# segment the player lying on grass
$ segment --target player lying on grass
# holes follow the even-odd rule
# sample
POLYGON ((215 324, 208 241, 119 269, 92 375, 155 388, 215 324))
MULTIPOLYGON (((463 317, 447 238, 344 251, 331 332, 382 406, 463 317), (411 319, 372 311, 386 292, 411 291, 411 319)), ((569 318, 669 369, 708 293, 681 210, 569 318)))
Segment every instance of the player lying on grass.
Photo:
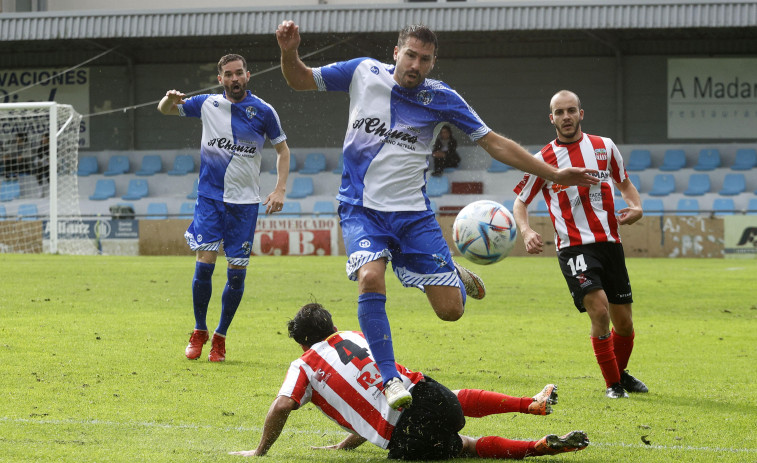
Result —
POLYGON ((291 363, 283 384, 266 417, 260 442, 257 449, 230 453, 245 456, 261 456, 267 453, 281 433, 291 412, 311 402, 331 419, 350 433, 342 442, 322 449, 354 449, 366 441, 388 450, 390 459, 432 460, 466 457, 513 459, 582 450, 590 443, 583 431, 573 431, 561 437, 551 434, 537 441, 521 441, 492 436, 473 438, 457 434, 465 426, 465 417, 481 417, 493 414, 513 412, 541 415, 552 413, 551 405, 557 403, 557 386, 550 384, 534 397, 514 397, 495 392, 473 389, 451 391, 429 377, 396 364, 403 382, 413 397, 412 407, 396 410, 390 407, 384 394, 380 374, 362 333, 355 331, 337 331, 330 313, 318 303, 311 303, 302 307, 288 325, 289 336, 302 346, 304 354, 291 363))

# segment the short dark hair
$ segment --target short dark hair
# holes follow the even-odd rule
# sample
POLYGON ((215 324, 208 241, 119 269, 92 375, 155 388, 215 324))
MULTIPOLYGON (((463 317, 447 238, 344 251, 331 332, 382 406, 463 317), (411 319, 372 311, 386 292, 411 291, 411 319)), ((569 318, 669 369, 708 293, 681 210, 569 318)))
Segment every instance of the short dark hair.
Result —
POLYGON ((289 321, 287 325, 289 336, 298 343, 309 347, 318 342, 322 341, 335 332, 331 314, 319 303, 314 302, 303 305, 293 319, 289 321))
POLYGON ((247 69, 247 64, 245 59, 243 56, 236 54, 228 54, 221 57, 217 65, 218 75, 222 75, 222 67, 230 62, 235 61, 241 61, 245 72, 247 69))
POLYGON ((412 25, 408 25, 399 32, 397 47, 402 48, 407 42, 408 38, 412 37, 424 43, 430 43, 434 45, 434 56, 437 56, 438 50, 438 41, 436 35, 428 26, 421 24, 416 24, 412 25))

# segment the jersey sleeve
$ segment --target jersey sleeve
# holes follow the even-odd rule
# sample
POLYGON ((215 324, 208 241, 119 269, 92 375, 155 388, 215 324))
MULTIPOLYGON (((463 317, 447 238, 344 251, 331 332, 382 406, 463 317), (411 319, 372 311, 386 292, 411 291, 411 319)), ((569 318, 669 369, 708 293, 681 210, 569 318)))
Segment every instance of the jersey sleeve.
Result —
POLYGON ((272 145, 276 145, 286 140, 287 138, 284 132, 278 115, 275 109, 271 106, 267 105, 268 109, 267 116, 265 120, 265 127, 266 135, 271 142, 272 145))
POLYGON ((468 135, 471 140, 475 142, 491 131, 491 130, 483 121, 469 104, 455 91, 440 82, 439 85, 443 85, 448 90, 445 114, 443 118, 456 126, 461 130, 468 135))
POLYGON ((203 94, 201 95, 196 95, 185 99, 185 103, 177 105, 178 110, 180 115, 186 117, 192 117, 201 118, 201 109, 203 104, 209 95, 207 94, 203 94))
POLYGON ((350 87, 355 70, 360 63, 369 58, 358 58, 347 61, 337 62, 321 67, 312 69, 315 82, 319 91, 339 91, 348 92, 350 87))
MULTIPOLYGON (((526 173, 522 179, 514 189, 514 191, 520 200, 521 200, 528 206, 545 185, 546 181, 540 177, 527 173, 526 173)), ((543 161, 543 159, 541 152, 533 156, 543 161)))
POLYGON ((611 175, 615 183, 621 183, 628 178, 628 174, 625 168, 622 156, 617 146, 609 138, 607 142, 610 155, 609 162, 610 160, 611 175))
POLYGON ((288 397, 294 400, 300 407, 308 403, 312 396, 312 389, 307 375, 302 367, 302 363, 299 359, 291 363, 286 375, 284 382, 279 391, 278 395, 288 397))

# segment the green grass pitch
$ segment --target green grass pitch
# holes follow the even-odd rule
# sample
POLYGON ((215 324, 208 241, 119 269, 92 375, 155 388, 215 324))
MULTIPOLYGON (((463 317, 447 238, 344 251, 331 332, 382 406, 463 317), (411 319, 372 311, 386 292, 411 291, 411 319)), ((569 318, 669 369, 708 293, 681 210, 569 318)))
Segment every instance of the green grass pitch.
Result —
MULTIPOLYGON (((345 278, 345 257, 254 257, 247 275, 245 295, 228 335, 226 363, 213 365, 206 361, 209 345, 199 361, 188 361, 182 354, 193 325, 190 287, 194 263, 190 257, 75 257, 40 255, 0 255, 0 462, 223 462, 244 461, 226 452, 256 447, 265 415, 291 361, 302 352, 286 334, 286 323, 303 303, 315 300, 330 308, 339 329, 358 329, 356 314, 357 285, 345 278)), ((468 419, 464 433, 471 436, 494 435, 517 439, 537 439, 546 434, 586 430, 592 443, 584 452, 536 459, 553 462, 757 462, 757 260, 628 259, 635 300, 636 347, 628 370, 648 384, 651 393, 614 401, 604 398, 604 384, 589 344, 589 319, 574 309, 554 258, 508 258, 494 266, 469 266, 486 280, 488 295, 483 301, 469 300, 463 319, 453 323, 438 321, 420 290, 402 288, 388 272, 388 307, 397 359, 408 367, 425 372, 451 388, 485 388, 519 396, 536 394, 548 381, 559 385, 560 402, 547 417, 513 414, 468 419)), ((345 434, 311 405, 293 413, 284 432, 265 459, 272 462, 383 462, 386 453, 368 443, 352 452, 318 451, 308 447, 336 444, 345 434)), ((225 279, 225 261, 219 258, 207 325, 214 329, 220 310, 220 297, 225 279)))

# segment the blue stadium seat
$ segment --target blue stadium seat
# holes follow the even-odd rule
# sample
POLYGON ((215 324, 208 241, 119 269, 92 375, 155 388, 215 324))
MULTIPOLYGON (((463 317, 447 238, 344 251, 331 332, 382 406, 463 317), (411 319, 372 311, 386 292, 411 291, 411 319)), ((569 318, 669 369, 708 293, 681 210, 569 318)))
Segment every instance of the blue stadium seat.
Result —
POLYGON ((429 200, 429 206, 431 210, 435 213, 438 212, 438 207, 435 201, 433 200, 429 200))
POLYGON ((506 172, 514 168, 497 160, 492 157, 490 165, 487 169, 487 172, 494 173, 506 172))
POLYGON ((694 198, 683 198, 678 201, 677 206, 677 210, 676 215, 681 216, 699 215, 699 203, 698 199, 694 198))
POLYGON ((156 174, 162 170, 162 158, 158 155, 145 155, 142 159, 140 169, 134 173, 139 176, 150 176, 156 174))
POLYGON ((180 205, 179 215, 178 218, 181 219, 192 219, 194 214, 195 204, 194 202, 185 202, 180 205))
POLYGON ((744 174, 738 173, 730 173, 725 175, 722 188, 719 192, 720 195, 727 196, 732 196, 737 195, 744 192, 746 188, 745 178, 744 174))
POLYGON ((749 170, 757 166, 757 150, 750 148, 744 148, 742 149, 738 149, 736 153, 736 157, 734 163, 731 167, 732 170, 749 170))
POLYGON ((298 199, 305 198, 313 194, 314 190, 313 181, 311 177, 297 177, 293 180, 291 192, 287 193, 287 198, 294 199, 298 199))
POLYGON ((19 204, 17 211, 17 215, 20 220, 28 220, 26 221, 35 220, 39 220, 38 213, 38 209, 36 204, 19 204))
POLYGON ((688 185, 687 189, 683 193, 684 195, 689 196, 701 196, 710 191, 710 179, 709 174, 691 174, 688 181, 688 185))
POLYGON ((747 206, 746 213, 748 215, 757 215, 757 198, 750 198, 750 199, 747 206))
POLYGON ((300 174, 316 174, 325 171, 326 167, 326 158, 324 153, 309 153, 306 157, 303 167, 299 171, 300 174))
POLYGON ((433 176, 428 179, 426 187, 426 192, 429 197, 436 197, 444 195, 449 193, 450 189, 449 179, 445 174, 440 176, 433 176))
POLYGON ((88 176, 92 174, 96 174, 99 170, 98 163, 96 157, 92 156, 80 156, 78 160, 77 175, 80 176, 88 176))
MULTIPOLYGON (((290 173, 298 171, 297 170, 297 161, 295 156, 294 155, 290 155, 290 162, 289 171, 290 173)), ((277 168, 275 164, 274 167, 268 172, 272 174, 277 174, 277 168)))
POLYGON ((343 171, 343 167, 344 163, 343 154, 340 154, 339 158, 338 165, 335 169, 332 170, 333 173, 341 175, 343 171))
POLYGON ((112 179, 98 179, 96 183, 94 193, 88 198, 91 200, 105 200, 114 197, 116 193, 115 181, 112 179))
POLYGON ((665 152, 662 165, 658 168, 662 171, 676 171, 681 169, 685 167, 686 163, 686 155, 684 150, 678 149, 670 149, 665 152))
POLYGON ((315 201, 313 208, 313 213, 316 215, 336 215, 336 209, 333 201, 315 201))
POLYGON ((160 220, 167 219, 168 210, 166 202, 152 202, 148 204, 145 218, 149 220, 160 220))
POLYGON ((698 159, 697 163, 693 168, 698 171, 710 171, 714 170, 720 166, 721 162, 721 158, 720 153, 718 149, 704 149, 700 150, 698 159))
POLYGON ((296 218, 300 217, 301 211, 301 206, 300 202, 296 201, 286 201, 283 206, 281 211, 278 213, 273 215, 273 218, 296 218))
POLYGON ((198 190, 199 178, 195 178, 194 182, 193 183, 193 188, 191 192, 185 197, 188 199, 197 199, 198 195, 198 190))
POLYGON ((675 192, 675 179, 673 175, 669 174, 658 174, 654 177, 652 189, 648 193, 649 195, 656 196, 666 196, 671 193, 675 192))
POLYGON ((179 176, 186 175, 194 171, 195 168, 194 163, 194 158, 190 155, 184 154, 182 155, 177 155, 174 160, 173 168, 166 173, 173 176, 179 176))
POLYGON ((6 220, 7 216, 6 211, 6 209, 4 205, 0 205, 0 221, 6 220))
POLYGON ((664 207, 662 199, 652 198, 648 198, 643 200, 642 204, 642 208, 644 215, 649 216, 659 216, 663 215, 664 207))
POLYGON ((7 180, 0 183, 0 201, 11 201, 20 197, 20 186, 18 180, 7 181, 7 180))
POLYGON ((539 200, 536 206, 536 210, 530 215, 537 216, 548 216, 549 214, 548 208, 546 202, 543 200, 539 200))
POLYGON ((627 207, 628 207, 626 201, 621 198, 619 198, 614 200, 615 207, 615 211, 618 211, 627 207))
MULTIPOLYGON (((641 180, 639 175, 637 174, 629 174, 628 178, 637 190, 639 192, 641 192, 641 180)), ((622 196, 622 195, 619 189, 615 185, 615 195, 618 196, 622 196)))
POLYGON ((625 166, 626 170, 631 171, 642 171, 646 169, 651 167, 651 154, 649 150, 643 149, 636 149, 631 151, 627 165, 625 166))
POLYGON ((733 215, 735 212, 735 207, 734 202, 732 198, 716 198, 713 200, 712 207, 713 213, 716 215, 733 215))
POLYGON ((103 174, 106 176, 114 176, 124 174, 128 172, 130 167, 129 158, 125 155, 112 155, 108 162, 108 166, 106 170, 103 174))
POLYGON ((148 196, 149 192, 148 184, 147 180, 143 179, 131 179, 128 184, 127 193, 120 198, 127 200, 138 200, 144 197, 148 196))

